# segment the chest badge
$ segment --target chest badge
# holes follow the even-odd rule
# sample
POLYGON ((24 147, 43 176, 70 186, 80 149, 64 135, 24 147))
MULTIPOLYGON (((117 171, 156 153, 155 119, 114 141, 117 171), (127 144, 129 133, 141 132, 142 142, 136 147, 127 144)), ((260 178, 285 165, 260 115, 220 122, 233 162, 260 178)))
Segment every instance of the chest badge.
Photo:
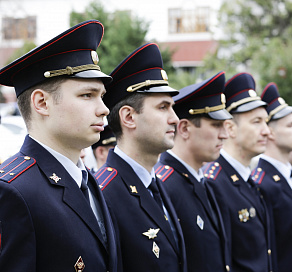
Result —
POLYGON ((236 174, 235 174, 231 176, 232 181, 235 182, 239 180, 239 179, 236 174))
POLYGON ((150 228, 147 232, 141 233, 146 236, 150 239, 153 239, 157 237, 157 233, 158 233, 160 229, 158 228, 159 229, 154 229, 150 228))
POLYGON ((198 215, 197 216, 197 224, 200 229, 203 230, 204 226, 204 222, 202 218, 198 215))
POLYGON ((238 211, 240 222, 244 222, 244 223, 248 221, 249 219, 249 213, 247 209, 243 209, 239 211, 238 211))
POLYGON ((156 257, 159 258, 160 250, 160 249, 157 244, 153 241, 153 243, 152 250, 156 257))
POLYGON ((80 256, 74 266, 74 267, 76 271, 77 272, 82 272, 84 270, 85 266, 85 265, 81 256, 80 256))

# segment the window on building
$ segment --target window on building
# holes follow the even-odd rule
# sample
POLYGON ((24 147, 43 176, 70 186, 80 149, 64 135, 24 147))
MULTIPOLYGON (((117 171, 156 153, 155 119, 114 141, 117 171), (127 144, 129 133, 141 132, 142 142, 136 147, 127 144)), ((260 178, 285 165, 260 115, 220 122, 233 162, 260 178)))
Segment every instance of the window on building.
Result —
POLYGON ((8 40, 23 39, 27 40, 28 39, 35 39, 36 37, 36 16, 29 16, 24 18, 20 18, 6 17, 2 18, 2 35, 4 40, 8 40))
POLYGON ((170 34, 181 33, 188 33, 205 32, 209 32, 210 20, 210 7, 198 7, 193 10, 182 10, 181 8, 169 9, 168 12, 169 32, 170 34))

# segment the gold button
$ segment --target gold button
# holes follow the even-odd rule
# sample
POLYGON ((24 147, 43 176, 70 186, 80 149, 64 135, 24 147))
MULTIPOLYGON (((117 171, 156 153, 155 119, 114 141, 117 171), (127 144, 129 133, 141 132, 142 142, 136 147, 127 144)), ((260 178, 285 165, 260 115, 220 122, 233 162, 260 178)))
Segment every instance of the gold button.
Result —
POLYGON ((24 159, 26 160, 30 160, 30 157, 29 156, 25 156, 24 159))
POLYGON ((230 269, 229 265, 226 265, 226 271, 230 272, 228 271, 230 271, 230 269))
POLYGON ((167 164, 165 167, 165 169, 169 169, 170 168, 167 164))
POLYGON ((109 171, 113 171, 113 169, 109 167, 106 169, 109 171))
POLYGON ((0 170, 0 173, 4 173, 5 171, 4 170, 0 170))
POLYGON ((15 175, 15 173, 10 173, 11 176, 15 175))
POLYGON ((271 249, 268 249, 268 255, 271 255, 271 249))

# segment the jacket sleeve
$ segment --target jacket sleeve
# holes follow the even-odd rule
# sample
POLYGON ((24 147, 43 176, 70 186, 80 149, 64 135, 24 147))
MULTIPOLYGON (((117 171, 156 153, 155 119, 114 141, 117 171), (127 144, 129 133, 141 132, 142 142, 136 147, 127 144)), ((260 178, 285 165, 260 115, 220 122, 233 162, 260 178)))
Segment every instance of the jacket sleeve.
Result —
POLYGON ((0 181, 0 271, 13 272, 32 272, 36 271, 36 248, 34 227, 32 221, 29 210, 29 208, 23 198, 13 185, 0 181))

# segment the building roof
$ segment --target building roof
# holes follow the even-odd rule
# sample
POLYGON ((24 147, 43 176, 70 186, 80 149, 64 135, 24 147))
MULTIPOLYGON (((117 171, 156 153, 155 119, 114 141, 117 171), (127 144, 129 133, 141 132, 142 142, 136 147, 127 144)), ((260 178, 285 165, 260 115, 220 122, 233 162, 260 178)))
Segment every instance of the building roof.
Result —
POLYGON ((214 40, 206 40, 204 41, 185 41, 165 42, 161 44, 162 48, 168 47, 174 53, 172 57, 173 67, 193 67, 200 66, 203 64, 202 62, 207 53, 214 53, 218 46, 218 42, 214 40))

